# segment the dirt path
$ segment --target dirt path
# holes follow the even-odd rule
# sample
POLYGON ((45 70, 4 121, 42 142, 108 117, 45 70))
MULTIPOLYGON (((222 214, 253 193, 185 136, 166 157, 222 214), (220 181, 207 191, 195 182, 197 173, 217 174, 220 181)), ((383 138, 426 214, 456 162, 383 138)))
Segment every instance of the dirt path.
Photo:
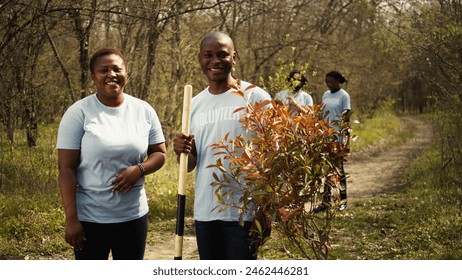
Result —
POLYGON ((433 140, 432 128, 428 123, 421 119, 410 117, 403 117, 402 120, 404 125, 404 129, 414 127, 416 128, 414 136, 401 145, 388 147, 386 143, 380 145, 358 154, 353 154, 345 165, 345 170, 349 176, 347 183, 348 189, 348 197, 349 201, 375 196, 402 186, 404 182, 404 176, 407 168, 410 164, 433 140))
MULTIPOLYGON (((433 138, 432 130, 430 125, 421 119, 410 117, 402 117, 404 129, 412 127, 417 128, 413 138, 400 145, 388 145, 384 143, 357 154, 353 153, 345 165, 345 171, 349 174, 348 185, 348 199, 351 206, 351 202, 357 200, 375 196, 391 191, 403 185, 404 179, 404 173, 411 162, 432 142, 433 138)), ((146 248, 145 259, 152 259, 150 260, 163 259, 172 260, 174 255, 174 235, 159 237, 149 243, 154 245, 146 248)), ((194 235, 185 235, 183 247, 183 259, 187 260, 198 259, 197 248, 194 235)), ((192 227, 192 220, 186 220, 186 227, 192 227)))
MULTIPOLYGON (((174 249, 175 245, 174 240, 175 236, 176 235, 172 233, 171 235, 166 235, 154 238, 153 240, 148 240, 148 244, 146 248, 145 255, 145 260, 173 260, 175 253, 174 249), (154 244, 150 247, 149 244, 154 244)), ((182 260, 194 260, 199 259, 198 254, 195 236, 191 233, 186 233, 192 231, 193 225, 193 218, 185 218, 185 233, 183 239, 183 249, 182 260)))

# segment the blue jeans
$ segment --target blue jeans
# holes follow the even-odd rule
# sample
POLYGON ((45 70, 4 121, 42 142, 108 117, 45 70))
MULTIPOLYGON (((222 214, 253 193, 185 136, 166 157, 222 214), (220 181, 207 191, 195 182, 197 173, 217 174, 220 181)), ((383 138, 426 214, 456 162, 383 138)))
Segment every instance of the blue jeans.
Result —
POLYGON ((107 260, 111 251, 113 260, 143 260, 144 258, 148 227, 148 217, 146 215, 135 220, 126 222, 105 224, 88 222, 81 222, 83 227, 86 240, 84 244, 83 250, 74 251, 76 260, 107 260))
POLYGON ((230 221, 232 222, 216 220, 208 222, 200 221, 195 221, 196 235, 200 259, 205 260, 255 260, 257 256, 255 247, 251 245, 251 239, 249 236, 249 231, 253 222, 245 222, 244 226, 240 226, 238 222, 230 221))

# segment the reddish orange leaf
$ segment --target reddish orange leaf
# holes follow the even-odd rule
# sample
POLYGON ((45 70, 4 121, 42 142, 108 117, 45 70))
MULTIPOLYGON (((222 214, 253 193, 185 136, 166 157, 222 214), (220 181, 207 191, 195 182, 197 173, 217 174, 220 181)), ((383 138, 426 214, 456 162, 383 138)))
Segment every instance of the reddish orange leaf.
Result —
POLYGON ((257 180, 261 178, 261 175, 258 173, 251 173, 244 177, 247 180, 253 180, 251 181, 257 180))
POLYGON ((243 97, 244 97, 244 93, 240 91, 233 91, 230 93, 238 96, 243 97))

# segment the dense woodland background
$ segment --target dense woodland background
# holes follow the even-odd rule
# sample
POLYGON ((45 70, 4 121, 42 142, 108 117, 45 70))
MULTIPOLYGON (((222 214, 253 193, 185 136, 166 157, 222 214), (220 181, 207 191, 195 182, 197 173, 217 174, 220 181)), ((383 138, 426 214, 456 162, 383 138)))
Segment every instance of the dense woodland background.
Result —
POLYGON ((2 0, 0 6, 0 118, 3 131, 14 144, 13 130, 26 129, 29 146, 34 146, 38 140, 41 124, 55 122, 72 102, 92 93, 94 89, 88 71, 89 58, 96 49, 105 46, 118 47, 128 57, 131 80, 126 89, 129 93, 149 101, 159 113, 167 135, 171 135, 178 127, 183 86, 191 83, 196 93, 206 85, 197 63, 198 44, 202 36, 212 31, 224 31, 234 39, 239 56, 234 76, 264 86, 273 94, 281 88, 269 85, 269 78, 275 76, 282 64, 308 68, 309 82, 307 89, 318 103, 325 88, 323 82, 325 73, 333 69, 341 71, 349 80, 347 88, 351 95, 355 112, 371 117, 384 100, 392 100, 400 112, 421 112, 435 111, 435 104, 450 107, 460 103, 462 1, 366 0, 296 0, 291 1, 271 0, 142 0, 136 1, 118 0, 2 0))

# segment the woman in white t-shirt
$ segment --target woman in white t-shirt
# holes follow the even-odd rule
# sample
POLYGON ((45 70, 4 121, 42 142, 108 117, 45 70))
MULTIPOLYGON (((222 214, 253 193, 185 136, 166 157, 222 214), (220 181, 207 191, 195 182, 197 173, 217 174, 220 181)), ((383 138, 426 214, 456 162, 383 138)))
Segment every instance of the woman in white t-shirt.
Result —
POLYGON ((301 89, 306 85, 307 81, 306 77, 302 74, 300 70, 293 70, 289 75, 287 79, 288 85, 289 83, 289 88, 277 93, 274 98, 277 101, 281 101, 285 105, 292 105, 294 100, 298 105, 307 106, 313 106, 313 99, 310 94, 301 89))
POLYGON ((76 259, 108 259, 110 252, 113 259, 143 259, 145 249, 148 225, 148 206, 143 177, 158 170, 164 165, 166 158, 166 147, 161 125, 155 110, 146 102, 122 92, 128 80, 126 59, 120 51, 108 47, 97 51, 90 60, 90 70, 92 79, 97 89, 96 93, 79 100, 69 107, 63 116, 59 127, 57 140, 59 176, 58 181, 65 214, 65 241, 73 247, 76 259))
MULTIPOLYGON (((339 71, 329 71, 325 77, 325 83, 329 90, 325 91, 322 97, 322 102, 324 105, 323 109, 326 114, 327 112, 327 118, 330 123, 337 131, 340 130, 339 122, 349 123, 349 117, 351 109, 349 92, 341 88, 341 84, 346 84, 348 81, 339 71)), ((340 167, 341 175, 340 186, 341 184, 340 193, 341 202, 338 209, 341 210, 345 210, 347 206, 347 182, 343 162, 342 160, 340 167)), ((319 212, 325 210, 324 203, 317 208, 316 207, 315 212, 319 212)), ((338 140, 342 142, 342 139, 338 140)))

